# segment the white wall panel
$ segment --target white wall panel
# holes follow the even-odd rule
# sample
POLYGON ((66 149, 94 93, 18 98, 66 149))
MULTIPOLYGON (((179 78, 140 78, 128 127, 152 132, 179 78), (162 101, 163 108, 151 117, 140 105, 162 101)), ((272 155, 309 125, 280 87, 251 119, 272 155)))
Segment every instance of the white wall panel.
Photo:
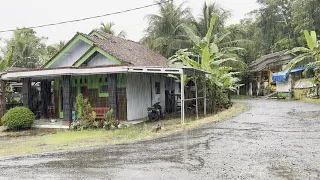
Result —
POLYGON ((166 82, 165 76, 158 74, 151 74, 152 82, 152 104, 155 104, 156 102, 160 102, 160 104, 162 107, 163 113, 165 110, 165 80, 166 82), (160 94, 156 94, 156 90, 155 85, 156 82, 160 82, 160 94))
POLYGON ((289 76, 286 81, 282 82, 276 82, 276 91, 279 92, 290 92, 291 90, 291 77, 289 76))
POLYGON ((128 73, 127 76, 127 85, 126 89, 127 97, 127 116, 128 120, 134 120, 143 118, 147 117, 147 108, 151 106, 151 90, 150 75, 146 74, 134 73, 128 73))
POLYGON ((113 61, 107 58, 101 54, 100 53, 98 54, 88 62, 88 66, 96 66, 107 65, 118 64, 113 61))
POLYGON ((164 113, 165 109, 165 83, 166 79, 165 76, 158 74, 148 74, 132 73, 128 73, 127 78, 127 114, 128 120, 134 120, 148 117, 147 116, 147 108, 159 101, 161 105, 164 113), (160 82, 160 94, 156 94, 155 82, 160 82))
POLYGON ((49 67, 51 68, 64 67, 71 66, 91 47, 92 46, 81 40, 79 40, 63 55, 49 67))

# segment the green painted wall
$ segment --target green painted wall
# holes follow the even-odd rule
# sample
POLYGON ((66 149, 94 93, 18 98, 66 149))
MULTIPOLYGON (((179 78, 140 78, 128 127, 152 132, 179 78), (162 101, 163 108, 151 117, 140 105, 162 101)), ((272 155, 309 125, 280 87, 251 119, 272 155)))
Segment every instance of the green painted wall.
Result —
MULTIPOLYGON (((100 90, 100 86, 103 85, 108 85, 107 80, 107 75, 91 75, 87 76, 73 76, 72 79, 72 86, 73 88, 77 88, 77 93, 75 97, 81 92, 81 87, 85 86, 89 89, 98 89, 99 95, 99 97, 109 97, 109 93, 101 93, 100 90)), ((54 90, 58 92, 58 96, 59 103, 58 101, 59 110, 59 114, 60 118, 63 118, 63 113, 61 107, 61 95, 60 90, 62 87, 62 78, 58 77, 54 79, 54 90)), ((127 75, 125 74, 118 74, 117 77, 117 88, 126 88, 126 83, 127 75)))
POLYGON ((108 93, 104 93, 100 92, 100 86, 103 85, 107 85, 106 77, 108 76, 104 75, 90 75, 88 76, 73 76, 72 79, 72 87, 76 87, 77 88, 77 92, 80 93, 81 89, 79 89, 83 86, 85 86, 89 89, 98 89, 99 93, 99 97, 108 97, 109 95, 108 93))

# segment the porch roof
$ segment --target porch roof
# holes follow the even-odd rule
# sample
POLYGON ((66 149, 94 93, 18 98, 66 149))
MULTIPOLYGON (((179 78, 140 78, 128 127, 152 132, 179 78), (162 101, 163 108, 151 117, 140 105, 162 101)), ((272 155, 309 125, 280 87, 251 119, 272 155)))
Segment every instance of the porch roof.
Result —
POLYGON ((131 72, 132 73, 143 73, 178 74, 185 74, 191 76, 195 74, 207 74, 207 72, 197 69, 190 67, 147 67, 149 66, 141 67, 132 66, 114 65, 107 66, 83 67, 63 67, 59 68, 41 69, 24 70, 3 72, 0 76, 2 80, 18 80, 24 78, 32 78, 37 80, 46 79, 50 79, 54 77, 65 75, 87 75, 102 74, 125 73, 131 72))

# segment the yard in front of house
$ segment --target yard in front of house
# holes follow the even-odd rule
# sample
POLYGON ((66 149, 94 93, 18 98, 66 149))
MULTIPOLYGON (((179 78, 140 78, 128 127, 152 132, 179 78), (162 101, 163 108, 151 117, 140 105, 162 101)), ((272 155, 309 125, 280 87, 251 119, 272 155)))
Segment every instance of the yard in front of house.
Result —
MULTIPOLYGON (((248 104, 249 110, 225 121, 214 123, 210 123, 185 131, 178 132, 170 135, 153 139, 96 148, 87 148, 68 151, 45 153, 24 156, 0 157, 0 179, 80 179, 84 177, 88 179, 319 179, 319 164, 317 160, 320 156, 320 143, 319 104, 307 103, 298 101, 258 99, 238 100, 248 104)), ((218 116, 227 118, 231 117, 230 110, 235 110, 240 107, 235 105, 228 110, 223 112, 216 116, 206 118, 195 122, 201 124, 219 119, 218 116)), ((197 126, 198 124, 191 125, 187 122, 185 129, 197 126)))
POLYGON ((180 122, 180 119, 165 120, 151 123, 145 123, 140 125, 136 125, 125 129, 118 129, 106 131, 107 130, 68 131, 70 130, 50 130, 36 129, 20 132, 0 132, 0 156, 13 155, 27 154, 52 151, 65 150, 89 147, 95 147, 113 144, 117 144, 130 142, 138 140, 149 139, 171 134, 178 131, 190 129, 211 122, 215 122, 225 120, 244 112, 247 108, 244 103, 235 103, 232 107, 226 110, 220 112, 215 115, 206 117, 197 121, 188 119, 186 119, 186 122, 183 126, 180 122), (159 123, 164 128, 156 133, 152 131, 152 128, 159 123))

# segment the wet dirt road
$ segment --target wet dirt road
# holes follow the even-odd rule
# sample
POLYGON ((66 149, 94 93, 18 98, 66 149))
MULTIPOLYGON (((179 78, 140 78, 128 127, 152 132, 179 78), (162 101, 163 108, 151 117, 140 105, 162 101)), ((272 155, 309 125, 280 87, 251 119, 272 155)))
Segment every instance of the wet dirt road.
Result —
POLYGON ((154 140, 128 144, 109 146, 84 150, 15 157, 0 157, 0 179, 185 179, 308 179, 320 179, 320 106, 316 105, 292 101, 258 100, 248 100, 250 110, 232 119, 219 123, 210 124, 193 130, 154 140))

